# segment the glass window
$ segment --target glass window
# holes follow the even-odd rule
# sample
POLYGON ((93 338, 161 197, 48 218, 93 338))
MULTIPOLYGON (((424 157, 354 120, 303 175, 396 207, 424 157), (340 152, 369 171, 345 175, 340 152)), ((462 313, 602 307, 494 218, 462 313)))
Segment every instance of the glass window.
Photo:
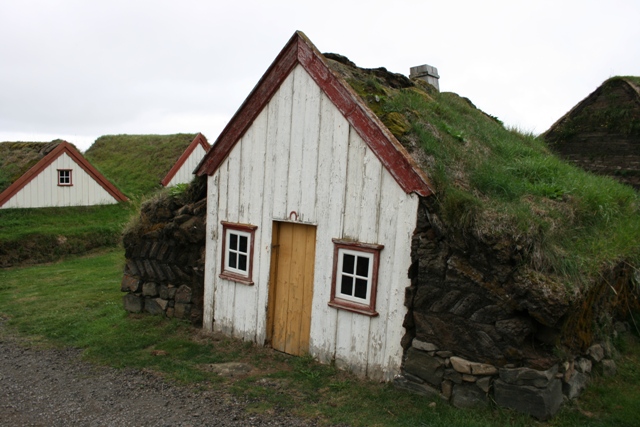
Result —
POLYGON ((247 284, 253 284, 252 279, 252 270, 253 242, 256 226, 245 224, 231 223, 224 221, 222 222, 223 230, 222 253, 222 271, 219 277, 247 284))
POLYGON ((71 174, 71 170, 64 169, 66 170, 61 169, 59 170, 58 171, 58 185, 61 186, 70 186, 72 185, 71 174))
POLYGON ((375 310, 375 299, 377 291, 377 277, 379 261, 379 253, 383 249, 383 245, 346 241, 338 239, 333 239, 334 245, 334 268, 332 282, 331 299, 328 305, 372 316, 379 314, 375 310))

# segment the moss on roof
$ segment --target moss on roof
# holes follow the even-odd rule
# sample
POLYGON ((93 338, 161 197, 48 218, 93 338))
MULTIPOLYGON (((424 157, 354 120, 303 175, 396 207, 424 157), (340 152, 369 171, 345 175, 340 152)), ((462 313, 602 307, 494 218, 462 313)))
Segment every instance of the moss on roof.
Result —
POLYGON ((0 142, 0 193, 7 189, 10 185, 37 163, 56 147, 62 141, 56 140, 48 143, 42 142, 0 142))
POLYGON ((605 177, 599 177, 574 167, 552 154, 542 139, 505 127, 498 119, 481 111, 469 100, 452 93, 440 93, 425 82, 390 73, 384 69, 359 69, 340 55, 324 54, 330 67, 345 79, 378 117, 393 133, 430 177, 434 185, 437 215, 448 233, 472 233, 481 241, 491 244, 507 242, 522 249, 522 262, 534 275, 544 274, 547 282, 564 284, 567 289, 581 290, 598 281, 603 272, 622 262, 640 267, 640 198, 634 190, 605 177))
POLYGON ((102 173, 129 197, 140 197, 145 194, 149 194, 161 188, 160 182, 194 139, 197 134, 174 134, 170 135, 108 135, 99 137, 87 151, 84 156, 102 173))

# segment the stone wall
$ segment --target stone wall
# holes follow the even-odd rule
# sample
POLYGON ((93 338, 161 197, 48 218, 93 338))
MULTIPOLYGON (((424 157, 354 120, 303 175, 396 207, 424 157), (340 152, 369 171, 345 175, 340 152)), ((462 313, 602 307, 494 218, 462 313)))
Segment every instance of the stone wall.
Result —
POLYGON ((145 312, 189 320, 195 325, 202 325, 202 319, 204 284, 204 261, 206 214, 206 181, 194 183, 187 193, 178 197, 165 194, 144 204, 141 209, 139 218, 129 228, 123 238, 125 249, 126 264, 120 289, 127 294, 122 297, 125 310, 134 313, 145 312))
POLYGON ((522 249, 515 241, 455 234, 442 228, 429 199, 423 199, 420 204, 417 228, 412 241, 412 266, 409 272, 413 285, 406 290, 405 301, 408 311, 404 324, 407 332, 403 339, 404 356, 401 376, 394 381, 398 387, 429 395, 438 395, 459 407, 486 406, 492 399, 500 406, 513 408, 541 419, 548 419, 559 409, 564 397, 576 398, 586 385, 593 363, 614 366, 611 352, 600 345, 591 346, 586 353, 579 350, 565 352, 561 358, 558 351, 561 346, 563 324, 569 316, 576 297, 567 293, 565 287, 546 281, 551 280, 529 270, 522 261, 522 249))

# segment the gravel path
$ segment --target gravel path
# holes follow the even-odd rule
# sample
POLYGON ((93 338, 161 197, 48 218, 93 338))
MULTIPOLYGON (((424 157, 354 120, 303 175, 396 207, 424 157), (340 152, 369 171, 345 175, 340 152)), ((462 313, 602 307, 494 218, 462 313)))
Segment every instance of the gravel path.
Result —
POLYGON ((72 349, 39 349, 26 346, 15 338, 0 333, 0 426, 302 426, 317 425, 313 420, 297 418, 285 413, 250 414, 245 411, 248 402, 219 390, 197 390, 193 388, 170 385, 151 373, 134 370, 119 370, 90 364, 81 360, 79 351, 72 349))

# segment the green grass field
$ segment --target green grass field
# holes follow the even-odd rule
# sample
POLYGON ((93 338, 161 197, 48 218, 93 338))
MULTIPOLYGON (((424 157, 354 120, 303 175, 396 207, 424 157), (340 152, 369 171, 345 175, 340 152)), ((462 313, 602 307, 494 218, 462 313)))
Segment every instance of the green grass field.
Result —
POLYGON ((27 338, 31 345, 48 346, 71 346, 83 349, 85 358, 93 362, 120 368, 127 367, 152 369, 172 379, 205 387, 220 387, 256 399, 249 410, 259 412, 281 407, 303 416, 318 417, 328 423, 343 423, 356 426, 523 426, 535 425, 556 426, 637 426, 640 409, 640 346, 634 336, 624 341, 622 356, 618 361, 619 374, 613 379, 605 379, 596 375, 591 387, 578 401, 566 404, 557 417, 548 423, 540 423, 530 418, 505 409, 458 410, 445 403, 398 391, 389 385, 360 380, 331 366, 317 364, 309 358, 293 357, 224 337, 207 335, 183 322, 147 315, 129 315, 122 308, 119 286, 124 260, 122 249, 113 249, 82 257, 72 257, 58 263, 17 268, 0 269, 0 316, 7 326, 2 333, 15 333, 27 338), (259 373, 242 379, 222 379, 208 370, 206 365, 227 361, 240 361, 252 364, 259 373), (275 391, 259 380, 265 379, 282 385, 275 391))
POLYGON ((136 211, 136 206, 131 203, 119 203, 121 204, 78 207, 23 209, 0 209, 0 268, 20 264, 32 264, 53 261, 70 254, 83 254, 97 248, 117 246, 121 239, 122 229, 136 211))

